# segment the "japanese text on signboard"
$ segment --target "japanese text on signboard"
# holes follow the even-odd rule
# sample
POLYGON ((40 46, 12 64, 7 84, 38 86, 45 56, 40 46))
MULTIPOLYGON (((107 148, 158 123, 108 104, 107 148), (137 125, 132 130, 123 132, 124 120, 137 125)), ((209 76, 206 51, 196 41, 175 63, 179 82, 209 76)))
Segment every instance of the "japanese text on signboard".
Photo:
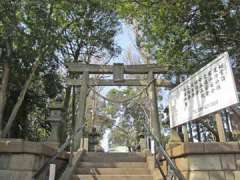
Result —
POLYGON ((237 103, 238 101, 236 89, 232 73, 232 70, 229 61, 229 57, 227 53, 224 53, 206 66, 201 69, 185 81, 175 88, 170 92, 169 103, 171 128, 184 123, 216 111, 237 103))

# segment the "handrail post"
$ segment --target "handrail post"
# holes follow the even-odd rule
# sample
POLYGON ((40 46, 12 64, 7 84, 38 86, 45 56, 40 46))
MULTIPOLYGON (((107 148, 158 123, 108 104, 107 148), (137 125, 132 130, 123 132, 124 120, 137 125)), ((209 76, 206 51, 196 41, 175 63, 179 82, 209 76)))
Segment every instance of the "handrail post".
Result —
POLYGON ((73 160, 73 147, 74 149, 73 144, 73 137, 71 137, 70 142, 70 154, 69 161, 69 165, 72 166, 73 160))

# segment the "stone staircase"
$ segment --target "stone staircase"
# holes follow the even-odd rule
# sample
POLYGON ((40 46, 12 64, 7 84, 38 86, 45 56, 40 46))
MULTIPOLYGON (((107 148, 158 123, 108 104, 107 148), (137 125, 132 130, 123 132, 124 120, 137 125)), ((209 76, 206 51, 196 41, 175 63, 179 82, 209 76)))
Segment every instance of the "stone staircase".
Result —
POLYGON ((87 152, 78 163, 74 173, 73 172, 72 180, 153 180, 153 176, 151 175, 150 171, 147 166, 145 155, 142 153, 117 153, 87 152))

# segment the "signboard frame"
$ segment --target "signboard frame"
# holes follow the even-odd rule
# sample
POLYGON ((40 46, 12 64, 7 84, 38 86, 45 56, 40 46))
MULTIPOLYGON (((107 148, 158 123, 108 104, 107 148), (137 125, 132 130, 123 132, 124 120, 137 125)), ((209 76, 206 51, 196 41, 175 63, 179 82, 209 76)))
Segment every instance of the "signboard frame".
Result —
POLYGON ((183 124, 190 121, 195 120, 206 115, 210 114, 235 104, 239 103, 236 86, 228 53, 226 52, 219 56, 202 68, 188 78, 183 82, 171 90, 169 96, 169 104, 170 126, 172 128, 183 124), (222 98, 226 98, 225 103, 222 98), (219 96, 223 96, 221 99, 219 96), (205 93, 205 96, 202 95, 205 93))

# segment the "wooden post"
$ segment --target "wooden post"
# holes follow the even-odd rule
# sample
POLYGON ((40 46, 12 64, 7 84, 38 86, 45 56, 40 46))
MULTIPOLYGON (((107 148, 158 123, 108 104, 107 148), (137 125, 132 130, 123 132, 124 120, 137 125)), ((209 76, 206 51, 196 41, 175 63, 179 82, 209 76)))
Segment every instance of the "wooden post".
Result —
MULTIPOLYGON (((84 121, 86 107, 86 103, 88 90, 88 84, 89 74, 88 72, 84 72, 82 76, 83 82, 84 82, 81 87, 80 90, 79 106, 78 108, 77 115, 77 119, 76 119, 74 132, 76 132, 78 128, 79 128, 83 125, 84 121)), ((82 134, 81 133, 77 135, 74 140, 74 150, 77 151, 80 147, 80 143, 82 134)))
POLYGON ((222 119, 221 112, 216 112, 215 115, 215 117, 217 128, 218 133, 219 137, 219 141, 222 142, 226 142, 226 138, 225 134, 224 125, 222 119))
POLYGON ((158 110, 157 98, 156 89, 155 85, 154 76, 153 72, 149 72, 148 75, 149 82, 154 81, 150 84, 149 88, 149 92, 150 106, 150 120, 151 130, 155 138, 161 142, 161 139, 160 124, 158 110))

